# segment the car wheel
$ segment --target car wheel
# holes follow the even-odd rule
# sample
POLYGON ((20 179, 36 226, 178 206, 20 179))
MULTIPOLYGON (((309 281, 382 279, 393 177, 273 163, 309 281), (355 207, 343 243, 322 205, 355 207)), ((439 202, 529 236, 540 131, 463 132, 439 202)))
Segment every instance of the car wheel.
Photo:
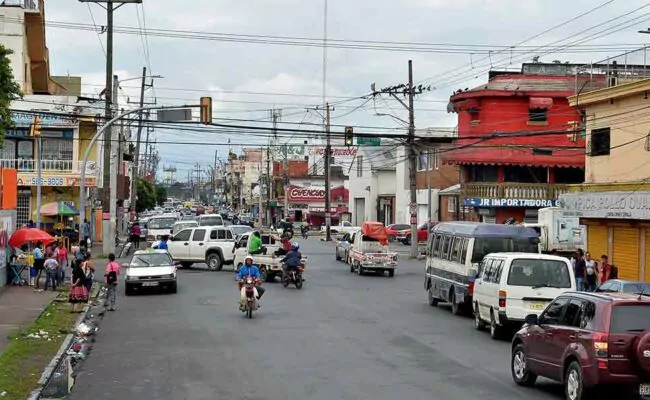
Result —
POLYGON ((182 262, 181 265, 181 267, 186 269, 190 268, 193 264, 194 263, 186 262, 182 262))
POLYGON ((491 311, 490 314, 490 335, 492 339, 496 340, 500 340, 502 337, 503 327, 497 324, 497 322, 493 311, 491 311))
POLYGON ((354 264, 350 263, 350 272, 353 273, 355 272, 355 268, 354 264))
POLYGON ((428 297, 428 304, 433 307, 434 307, 438 306, 439 302, 439 298, 438 300, 433 294, 431 286, 427 291, 428 297))
POLYGON ((583 385, 582 376, 581 365, 576 361, 571 362, 566 370, 564 380, 564 387, 565 395, 567 400, 584 400, 586 397, 586 393, 583 385))
POLYGON ((267 273, 267 271, 265 267, 261 267, 263 268, 260 268, 260 280, 264 282, 266 282, 268 278, 267 273))
POLYGON ((394 269, 390 269, 388 272, 388 277, 392 277, 390 278, 394 277, 395 270, 394 269))
POLYGON ((394 242, 396 239, 397 238, 393 235, 388 235, 388 238, 389 242, 394 242))
POLYGON ((524 345, 520 343, 515 346, 512 352, 511 361, 511 372, 513 380, 517 385, 529 387, 535 384, 537 377, 534 373, 530 372, 529 368, 527 364, 527 359, 524 352, 524 345))
POLYGON ((452 288, 449 301, 450 301, 451 305, 451 311, 453 315, 457 316, 461 314, 461 309, 460 305, 456 300, 455 290, 452 288))
POLYGON ((403 244, 408 246, 409 245, 411 244, 410 236, 408 236, 403 240, 403 244))
POLYGON ((223 262, 221 258, 218 254, 213 253, 208 256, 206 260, 207 266, 208 264, 208 269, 212 271, 219 271, 221 270, 223 266, 223 262))
POLYGON ((361 264, 357 262, 357 273, 359 276, 363 276, 364 274, 363 268, 362 268, 361 264))
POLYGON ((475 329, 480 331, 484 330, 486 326, 485 322, 481 319, 480 314, 479 308, 477 303, 475 303, 474 308, 474 321, 475 329))
POLYGON ((340 261, 341 259, 340 255, 339 257, 338 249, 336 249, 335 252, 335 259, 336 261, 340 261))
POLYGON ((177 283, 173 283, 170 288, 170 293, 175 294, 177 293, 177 283))

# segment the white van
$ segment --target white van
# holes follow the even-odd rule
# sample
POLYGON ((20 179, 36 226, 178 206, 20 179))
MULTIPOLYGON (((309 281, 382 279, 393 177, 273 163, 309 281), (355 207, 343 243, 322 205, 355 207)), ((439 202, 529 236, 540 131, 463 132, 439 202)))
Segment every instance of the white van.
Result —
POLYGON ((222 216, 218 214, 204 214, 199 216, 198 215, 197 221, 200 227, 201 226, 225 226, 222 216))
POLYGON ((527 314, 540 314, 553 299, 567 291, 575 291, 576 287, 573 269, 569 260, 562 257, 541 254, 525 253, 492 253, 485 256, 480 265, 478 276, 474 283, 473 306, 476 329, 483 330, 486 326, 490 326, 490 333, 493 339, 500 339, 504 330, 510 327, 520 327, 527 314))

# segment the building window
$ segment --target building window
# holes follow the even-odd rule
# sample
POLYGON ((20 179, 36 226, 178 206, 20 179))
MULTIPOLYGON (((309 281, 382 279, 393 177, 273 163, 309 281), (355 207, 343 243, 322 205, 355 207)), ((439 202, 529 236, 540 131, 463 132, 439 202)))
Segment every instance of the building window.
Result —
POLYGON ((31 220, 30 212, 31 206, 31 191, 19 191, 17 198, 17 214, 16 227, 21 228, 31 220))
POLYGON ((423 153, 418 156, 417 161, 417 170, 419 171, 423 171, 428 169, 429 165, 429 161, 428 153, 423 153))
POLYGON ((532 108, 530 109, 529 110, 529 122, 547 122, 548 120, 548 110, 543 108, 532 108))
POLYGON ((363 156, 358 156, 357 159, 357 177, 362 177, 363 175, 363 156))
POLYGON ((601 128, 597 129, 593 129, 591 132, 591 137, 590 156, 595 156, 610 155, 610 139, 611 141, 610 132, 610 128, 601 128))
POLYGON ((455 196, 447 196, 447 206, 448 204, 447 211, 450 213, 456 213, 457 207, 457 202, 458 198, 455 196))
POLYGON ((44 168, 48 169, 65 170, 72 170, 73 152, 73 141, 68 139, 42 138, 41 145, 42 154, 41 158, 44 163, 44 168), (55 164, 51 162, 55 160, 55 164))

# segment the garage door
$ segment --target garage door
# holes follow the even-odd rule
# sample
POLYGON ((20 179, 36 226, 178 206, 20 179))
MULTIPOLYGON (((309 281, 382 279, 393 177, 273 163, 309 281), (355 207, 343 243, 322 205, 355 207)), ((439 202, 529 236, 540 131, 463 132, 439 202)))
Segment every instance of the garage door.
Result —
MULTIPOLYGON (((599 260, 603 254, 608 254, 608 228, 605 226, 588 226, 587 231, 587 246, 586 251, 588 251, 594 259, 599 260)), ((611 254, 610 257, 611 260, 611 254)))
POLYGON ((639 230, 636 228, 630 228, 614 227, 614 235, 612 261, 618 268, 618 277, 621 279, 638 280, 639 250, 639 230))
POLYGON ((355 207, 354 212, 355 226, 362 226, 363 222, 365 222, 365 198, 355 198, 355 207))

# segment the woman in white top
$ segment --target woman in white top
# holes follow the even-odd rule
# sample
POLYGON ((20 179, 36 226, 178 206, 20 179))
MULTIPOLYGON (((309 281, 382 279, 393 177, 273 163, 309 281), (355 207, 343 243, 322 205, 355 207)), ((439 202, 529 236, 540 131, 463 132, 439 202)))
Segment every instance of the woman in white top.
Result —
POLYGON ((585 290, 593 292, 596 289, 598 280, 599 273, 598 268, 598 264, 595 260, 591 259, 590 253, 586 253, 585 256, 585 290))

